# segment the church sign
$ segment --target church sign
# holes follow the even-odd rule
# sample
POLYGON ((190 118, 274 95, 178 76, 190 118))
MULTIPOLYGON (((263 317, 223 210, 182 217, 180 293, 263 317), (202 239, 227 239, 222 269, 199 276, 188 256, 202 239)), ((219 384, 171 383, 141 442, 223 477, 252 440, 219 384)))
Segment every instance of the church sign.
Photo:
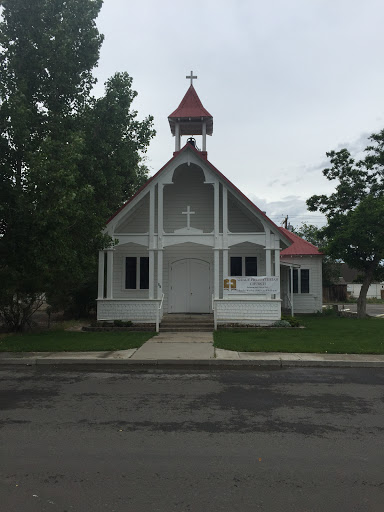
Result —
POLYGON ((228 294, 251 294, 255 295, 278 294, 280 293, 280 281, 278 276, 255 276, 241 277, 230 277, 224 280, 224 291, 228 294))

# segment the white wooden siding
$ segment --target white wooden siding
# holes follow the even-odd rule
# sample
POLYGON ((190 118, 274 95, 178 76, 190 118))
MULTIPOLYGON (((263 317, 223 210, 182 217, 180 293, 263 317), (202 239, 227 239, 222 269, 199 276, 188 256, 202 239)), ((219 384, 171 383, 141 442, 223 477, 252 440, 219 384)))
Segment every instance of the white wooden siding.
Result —
POLYGON ((231 193, 228 193, 228 228, 230 232, 235 233, 263 232, 265 231, 260 221, 255 217, 244 207, 240 203, 231 193))
POLYGON ((147 233, 149 230, 149 193, 147 193, 140 201, 137 207, 128 213, 116 227, 115 232, 118 233, 147 233))
MULTIPOLYGON (((125 289, 125 257, 148 257, 149 255, 148 251, 145 247, 132 243, 128 243, 116 247, 114 251, 114 261, 113 284, 113 297, 117 299, 121 298, 122 299, 135 298, 144 299, 149 298, 149 290, 129 290, 125 289)), ((156 262, 157 258, 155 256, 155 284, 157 281, 156 262)), ((155 288, 155 294, 156 292, 156 286, 155 288)))
POLYGON ((263 246, 254 244, 247 242, 231 246, 229 251, 228 264, 229 265, 228 272, 230 272, 230 258, 237 256, 257 256, 257 271, 259 276, 266 275, 266 252, 263 246))
POLYGON ((191 227, 202 230, 204 232, 209 233, 213 231, 214 227, 214 203, 213 186, 210 184, 204 184, 204 173, 200 168, 192 164, 189 168, 185 163, 175 171, 173 184, 164 186, 164 231, 172 234, 175 230, 187 227, 187 216, 182 214, 189 205, 195 213, 190 216, 191 221, 190 223, 191 227))
MULTIPOLYGON (((300 269, 309 269, 309 293, 300 293, 300 285, 299 288, 299 293, 294 293, 293 297, 294 313, 311 313, 319 311, 322 309, 322 256, 296 256, 292 257, 281 258, 281 261, 288 263, 300 265, 300 269)), ((281 282, 281 292, 286 294, 288 289, 288 272, 284 271, 281 282)))
POLYGON ((241 324, 269 325, 281 318, 281 302, 278 300, 274 301, 252 300, 223 300, 215 301, 216 317, 217 324, 226 324, 230 323, 241 324))
POLYGON ((156 321, 157 310, 159 306, 159 301, 147 300, 128 301, 120 300, 99 299, 97 302, 97 320, 129 320, 140 323, 155 323, 156 321))

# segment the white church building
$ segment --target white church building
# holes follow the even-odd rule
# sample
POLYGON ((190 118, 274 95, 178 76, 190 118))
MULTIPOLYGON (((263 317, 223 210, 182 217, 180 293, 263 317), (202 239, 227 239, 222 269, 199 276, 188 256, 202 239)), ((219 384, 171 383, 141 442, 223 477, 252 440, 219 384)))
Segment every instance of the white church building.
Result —
POLYGON ((157 331, 164 314, 184 313, 197 314, 213 314, 215 327, 222 325, 270 325, 281 318, 282 308, 290 313, 307 313, 319 311, 322 305, 322 256, 318 249, 287 230, 276 225, 211 163, 207 159, 206 139, 213 134, 213 117, 203 106, 192 83, 194 77, 191 71, 191 84, 179 106, 168 118, 172 134, 175 138, 175 151, 172 158, 132 197, 108 220, 105 231, 115 240, 115 247, 99 252, 97 320, 130 320, 134 322, 156 324, 157 331), (192 136, 201 136, 201 150, 192 136), (181 136, 190 136, 182 148, 181 136))

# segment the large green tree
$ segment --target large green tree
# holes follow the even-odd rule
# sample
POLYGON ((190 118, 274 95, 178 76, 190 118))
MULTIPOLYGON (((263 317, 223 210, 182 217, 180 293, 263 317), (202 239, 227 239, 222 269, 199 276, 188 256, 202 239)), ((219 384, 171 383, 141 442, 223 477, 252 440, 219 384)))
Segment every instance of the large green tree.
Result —
POLYGON ((103 0, 0 0, 2 15, 0 28, 0 312, 7 323, 22 330, 43 293, 69 300, 95 275, 97 251, 112 242, 101 235, 101 229, 112 212, 143 183, 147 174, 142 156, 154 134, 151 116, 140 122, 131 106, 136 94, 132 89, 132 80, 127 73, 117 74, 107 81, 104 96, 97 99, 92 96, 92 88, 95 82, 92 72, 97 64, 103 37, 99 33, 95 22, 103 0))
POLYGON ((310 211, 319 211, 325 214, 328 224, 322 229, 322 235, 326 241, 326 252, 332 257, 344 261, 352 268, 356 269, 364 276, 357 306, 357 311, 360 318, 366 316, 366 297, 369 286, 374 280, 384 280, 384 129, 376 134, 372 134, 369 138, 371 143, 365 150, 365 156, 359 160, 355 160, 347 149, 327 153, 332 166, 322 171, 324 175, 328 180, 337 182, 335 192, 329 195, 314 195, 306 201, 310 211))

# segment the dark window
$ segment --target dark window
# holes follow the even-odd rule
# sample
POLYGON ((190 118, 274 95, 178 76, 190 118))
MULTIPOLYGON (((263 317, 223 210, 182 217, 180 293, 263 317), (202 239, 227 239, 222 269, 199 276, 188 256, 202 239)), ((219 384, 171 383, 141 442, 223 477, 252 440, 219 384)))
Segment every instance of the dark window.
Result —
POLYGON ((309 293, 309 269, 302 269, 301 272, 301 293, 309 293))
POLYGON ((149 289, 149 258, 147 257, 140 257, 140 289, 149 289))
POLYGON ((136 289, 137 278, 136 257, 126 257, 126 267, 125 284, 125 288, 128 289, 136 289))
POLYGON ((255 257, 245 257, 245 276, 257 276, 257 258, 255 257))
MULTIPOLYGON (((300 272, 300 282, 301 280, 300 289, 301 293, 309 293, 309 270, 307 269, 301 269, 300 272)), ((297 269, 293 269, 293 293, 298 293, 298 276, 299 270, 297 269)), ((289 291, 291 291, 291 273, 289 273, 289 291)))
POLYGON ((298 293, 298 269, 293 269, 293 293, 298 293))
POLYGON ((231 272, 230 273, 231 276, 242 276, 242 257, 231 257, 230 260, 230 267, 231 272))

